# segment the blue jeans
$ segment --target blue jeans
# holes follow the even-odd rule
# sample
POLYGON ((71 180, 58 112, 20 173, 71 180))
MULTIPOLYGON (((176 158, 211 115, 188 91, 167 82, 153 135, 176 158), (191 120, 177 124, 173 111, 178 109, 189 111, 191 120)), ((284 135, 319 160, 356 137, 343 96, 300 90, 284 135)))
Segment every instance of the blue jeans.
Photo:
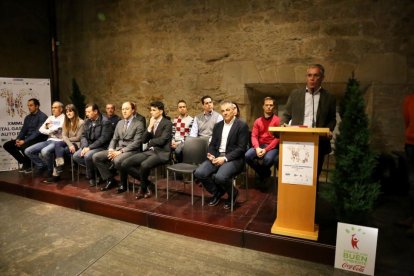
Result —
POLYGON ((38 170, 47 169, 49 175, 52 175, 53 171, 53 163, 54 165, 53 155, 56 141, 51 140, 47 140, 47 141, 37 143, 27 148, 25 151, 26 156, 28 156, 34 164, 35 166, 38 170))
POLYGON ((95 165, 94 167, 92 156, 97 152, 104 150, 103 148, 96 148, 98 149, 93 149, 88 151, 83 157, 80 154, 82 150, 82 149, 77 150, 74 154, 73 157, 74 162, 75 162, 81 165, 86 166, 86 177, 89 179, 94 179, 95 177, 95 165))
POLYGON ((216 166, 212 164, 210 160, 205 161, 198 167, 194 173, 195 177, 200 180, 206 190, 211 194, 215 196, 217 195, 221 195, 226 191, 230 197, 231 193, 231 189, 232 181, 233 177, 234 177, 242 172, 244 164, 244 159, 238 159, 227 162, 220 166, 216 166), (215 173, 214 181, 212 176, 215 173))
MULTIPOLYGON (((277 165, 278 161, 279 153, 278 149, 273 149, 267 152, 266 153, 263 158, 258 158, 256 152, 255 148, 251 148, 246 152, 245 157, 246 161, 249 166, 253 168, 260 178, 265 178, 270 176, 271 174, 270 168, 274 165, 277 165)), ((260 145, 260 148, 264 148, 268 145, 260 145)))
POLYGON ((60 141, 55 144, 55 158, 57 158, 64 157, 65 153, 69 154, 69 150, 66 143, 62 141, 60 141))

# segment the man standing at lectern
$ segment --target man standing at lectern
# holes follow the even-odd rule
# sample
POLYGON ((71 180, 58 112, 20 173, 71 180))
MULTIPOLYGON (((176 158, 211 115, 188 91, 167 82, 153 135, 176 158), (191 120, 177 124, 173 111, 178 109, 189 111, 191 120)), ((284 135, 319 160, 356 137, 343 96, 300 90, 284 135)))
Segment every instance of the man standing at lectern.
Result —
POLYGON ((325 71, 323 66, 319 64, 313 64, 308 67, 306 76, 307 80, 305 89, 297 89, 292 92, 287 102, 285 110, 282 117, 282 124, 299 125, 304 125, 308 127, 326 128, 330 129, 329 137, 320 137, 319 141, 318 164, 318 178, 321 172, 325 155, 331 152, 330 140, 336 124, 336 98, 327 91, 322 86, 325 71))

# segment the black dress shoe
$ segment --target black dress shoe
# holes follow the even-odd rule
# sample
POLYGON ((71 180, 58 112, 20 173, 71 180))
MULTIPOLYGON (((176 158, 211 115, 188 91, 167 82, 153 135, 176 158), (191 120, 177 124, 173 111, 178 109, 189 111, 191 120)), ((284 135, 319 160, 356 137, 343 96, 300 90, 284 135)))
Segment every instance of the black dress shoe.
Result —
POLYGON ((104 188, 103 186, 101 189, 101 191, 106 191, 116 186, 116 181, 113 179, 109 179, 108 178, 107 183, 104 188))
POLYGON ((56 182, 54 178, 55 177, 48 177, 41 182, 46 183, 55 183, 56 182))
POLYGON ((144 194, 144 198, 148 198, 152 196, 152 192, 150 187, 147 187, 147 189, 144 194))
POLYGON ((220 197, 216 196, 213 196, 213 197, 209 203, 208 202, 208 206, 216 206, 220 201, 220 197))
POLYGON ((125 185, 120 185, 117 190, 118 195, 119 194, 127 191, 127 186, 125 185))
POLYGON ((96 186, 97 184, 95 179, 90 179, 89 182, 89 186, 92 187, 96 186))
MULTIPOLYGON (((235 188, 234 187, 233 202, 233 208, 236 204, 236 201, 239 194, 239 191, 235 188)), ((231 207, 231 200, 229 195, 229 199, 226 200, 224 204, 224 209, 230 209, 231 207)))
POLYGON ((139 188, 136 196, 136 200, 137 199, 143 198, 145 193, 143 189, 140 187, 139 188))

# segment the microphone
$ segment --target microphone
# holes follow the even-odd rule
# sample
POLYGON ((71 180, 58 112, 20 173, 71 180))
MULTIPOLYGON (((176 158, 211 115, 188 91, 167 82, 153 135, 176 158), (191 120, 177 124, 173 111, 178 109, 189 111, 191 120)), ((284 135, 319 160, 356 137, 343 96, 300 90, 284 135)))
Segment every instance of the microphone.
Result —
POLYGON ((311 92, 312 96, 312 128, 316 127, 315 126, 315 121, 314 106, 314 91, 313 89, 311 90, 312 94, 311 92))

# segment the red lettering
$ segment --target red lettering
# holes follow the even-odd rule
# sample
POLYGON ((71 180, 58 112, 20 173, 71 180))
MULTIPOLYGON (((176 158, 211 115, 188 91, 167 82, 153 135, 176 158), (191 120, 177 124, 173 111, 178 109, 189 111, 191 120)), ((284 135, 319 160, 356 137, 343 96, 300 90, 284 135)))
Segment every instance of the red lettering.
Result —
POLYGON ((342 268, 349 270, 360 272, 364 272, 365 266, 359 265, 355 265, 349 264, 345 262, 345 263, 342 264, 342 268))

